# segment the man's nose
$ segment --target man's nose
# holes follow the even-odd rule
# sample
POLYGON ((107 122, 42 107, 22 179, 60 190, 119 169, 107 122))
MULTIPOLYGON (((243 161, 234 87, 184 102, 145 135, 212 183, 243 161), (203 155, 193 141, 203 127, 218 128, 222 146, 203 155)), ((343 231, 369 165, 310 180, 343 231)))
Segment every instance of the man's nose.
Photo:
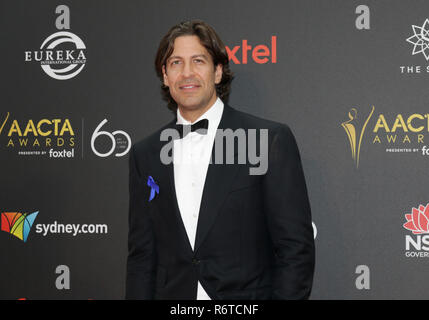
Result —
POLYGON ((188 77, 193 75, 194 74, 194 70, 193 66, 191 62, 185 62, 183 68, 182 73, 183 77, 188 77))

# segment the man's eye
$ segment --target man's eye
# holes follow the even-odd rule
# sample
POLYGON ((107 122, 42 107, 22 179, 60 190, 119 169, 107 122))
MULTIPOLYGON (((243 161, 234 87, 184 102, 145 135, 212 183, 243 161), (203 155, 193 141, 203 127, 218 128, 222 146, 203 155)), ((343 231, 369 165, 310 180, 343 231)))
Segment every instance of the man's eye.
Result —
POLYGON ((194 61, 197 63, 202 63, 205 62, 201 59, 195 59, 194 61))
POLYGON ((171 63, 172 65, 176 65, 180 63, 180 61, 178 60, 173 61, 171 63))

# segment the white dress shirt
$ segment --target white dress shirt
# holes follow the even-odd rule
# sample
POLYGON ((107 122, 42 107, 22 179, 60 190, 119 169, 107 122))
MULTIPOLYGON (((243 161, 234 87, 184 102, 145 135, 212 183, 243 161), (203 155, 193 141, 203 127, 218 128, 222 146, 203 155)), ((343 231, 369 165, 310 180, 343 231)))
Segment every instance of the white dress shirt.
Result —
MULTIPOLYGON (((213 106, 212 106, 194 122, 192 123, 184 119, 180 113, 179 109, 177 109, 177 124, 192 124, 202 119, 208 119, 209 122, 208 127, 207 134, 203 135, 196 132, 189 132, 184 138, 175 140, 173 147, 174 175, 175 187, 179 210, 192 248, 194 249, 201 200, 212 149, 217 129, 224 109, 224 104, 218 97, 213 106)), ((197 300, 211 300, 198 280, 197 300)))

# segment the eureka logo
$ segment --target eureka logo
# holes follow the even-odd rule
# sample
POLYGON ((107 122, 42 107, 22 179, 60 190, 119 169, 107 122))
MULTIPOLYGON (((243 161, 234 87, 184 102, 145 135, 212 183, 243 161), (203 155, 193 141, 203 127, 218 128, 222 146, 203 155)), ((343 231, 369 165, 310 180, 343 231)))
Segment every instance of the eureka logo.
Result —
POLYGON ((1 213, 1 230, 9 233, 13 235, 26 242, 30 231, 33 224, 39 212, 38 211, 30 214, 24 214, 16 212, 5 212, 1 213))

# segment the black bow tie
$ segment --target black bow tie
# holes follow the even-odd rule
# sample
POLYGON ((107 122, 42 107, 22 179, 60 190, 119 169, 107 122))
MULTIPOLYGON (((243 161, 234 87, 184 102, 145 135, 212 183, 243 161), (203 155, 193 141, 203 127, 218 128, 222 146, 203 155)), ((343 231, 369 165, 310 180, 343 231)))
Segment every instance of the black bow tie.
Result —
POLYGON ((176 124, 176 128, 180 134, 180 138, 184 138, 189 132, 196 132, 203 135, 207 134, 208 124, 209 123, 208 119, 203 119, 191 125, 176 124))

